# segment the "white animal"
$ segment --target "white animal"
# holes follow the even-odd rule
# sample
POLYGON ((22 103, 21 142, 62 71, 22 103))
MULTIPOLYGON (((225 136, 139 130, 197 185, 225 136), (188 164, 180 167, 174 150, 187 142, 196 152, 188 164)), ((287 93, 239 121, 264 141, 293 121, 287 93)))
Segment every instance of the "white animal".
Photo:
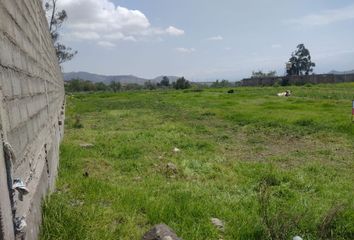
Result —
POLYGON ((278 93, 277 96, 282 97, 287 97, 291 96, 291 94, 290 90, 286 90, 285 92, 278 93))

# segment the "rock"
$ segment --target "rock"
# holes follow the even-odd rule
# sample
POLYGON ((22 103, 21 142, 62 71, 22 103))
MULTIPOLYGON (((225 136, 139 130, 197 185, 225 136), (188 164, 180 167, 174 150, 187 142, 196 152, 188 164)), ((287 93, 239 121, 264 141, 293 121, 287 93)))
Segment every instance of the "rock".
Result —
POLYGON ((216 228, 222 231, 224 231, 224 225, 223 221, 217 218, 211 218, 211 221, 214 226, 216 226, 216 228))
POLYGON ((141 181, 142 177, 138 176, 137 176, 132 179, 135 181, 141 181))
POLYGON ((179 148, 176 147, 172 150, 176 153, 177 153, 181 151, 179 148))
POLYGON ((292 240, 303 240, 300 236, 296 236, 292 238, 294 239, 292 240))
POLYGON ((178 170, 176 165, 172 163, 167 163, 166 168, 166 172, 171 175, 174 175, 178 173, 178 170))
POLYGON ((79 144, 80 147, 85 148, 90 148, 94 147, 94 145, 90 143, 83 143, 79 144))
POLYGON ((164 224, 159 224, 157 225, 156 225, 150 230, 146 233, 144 235, 142 238, 142 240, 183 240, 177 236, 171 228, 164 224))

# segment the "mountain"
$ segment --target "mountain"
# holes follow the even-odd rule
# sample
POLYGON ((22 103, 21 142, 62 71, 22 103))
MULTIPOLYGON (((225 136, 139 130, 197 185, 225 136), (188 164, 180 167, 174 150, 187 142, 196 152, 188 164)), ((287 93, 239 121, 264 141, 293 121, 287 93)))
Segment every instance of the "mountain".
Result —
POLYGON ((344 71, 340 72, 342 71, 338 71, 332 70, 334 71, 329 72, 329 74, 340 75, 350 74, 354 74, 354 70, 348 71, 344 71))
MULTIPOLYGON (((141 85, 142 85, 147 81, 156 82, 160 82, 164 76, 160 76, 153 79, 148 79, 137 77, 133 75, 104 75, 96 74, 85 72, 70 72, 68 73, 63 73, 64 79, 65 81, 69 81, 73 79, 78 79, 87 80, 93 82, 102 82, 108 84, 113 81, 123 83, 121 84, 135 83, 141 85)), ((176 81, 179 77, 173 76, 169 76, 167 77, 171 80, 169 81, 172 82, 176 81)))

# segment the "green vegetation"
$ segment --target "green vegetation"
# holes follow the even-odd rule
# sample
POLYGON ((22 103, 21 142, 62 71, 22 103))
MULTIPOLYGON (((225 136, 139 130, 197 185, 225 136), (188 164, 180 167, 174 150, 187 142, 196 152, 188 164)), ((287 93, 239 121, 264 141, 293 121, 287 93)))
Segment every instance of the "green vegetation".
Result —
MULTIPOLYGON (((192 87, 191 83, 183 77, 177 79, 176 82, 172 82, 170 85, 170 80, 166 76, 159 82, 152 82, 151 80, 145 81, 144 86, 136 83, 121 84, 120 82, 111 81, 109 85, 102 82, 95 83, 87 80, 78 79, 74 79, 65 82, 65 88, 66 92, 103 92, 107 91, 112 92, 126 91, 137 90, 141 90, 145 89, 150 90, 162 89, 173 88, 178 90, 182 89, 187 89, 192 87)), ((193 84, 196 85, 198 84, 193 84)))
POLYGON ((67 97, 66 135, 61 147, 61 158, 57 190, 44 204, 41 239, 139 239, 153 224, 164 223, 173 228, 181 238, 191 240, 214 239, 289 239, 297 235, 307 239, 354 239, 354 159, 354 126, 351 122, 351 105, 354 83, 345 84, 286 87, 294 94, 288 98, 277 97, 275 93, 286 90, 281 87, 247 88, 236 88, 235 94, 227 94, 228 89, 206 89, 198 91, 191 89, 179 91, 169 90, 82 94, 77 94, 67 97), (225 232, 218 230, 210 221, 212 217, 221 219, 225 224, 225 232), (94 144, 89 147, 79 147, 83 143, 94 144), (171 170, 171 163, 177 168, 171 170))
POLYGON ((289 60, 289 65, 288 65, 286 70, 288 75, 308 75, 313 72, 313 67, 317 66, 316 65, 315 63, 311 61, 311 57, 310 52, 304 45, 305 44, 299 44, 297 47, 296 51, 292 53, 291 57, 289 60))

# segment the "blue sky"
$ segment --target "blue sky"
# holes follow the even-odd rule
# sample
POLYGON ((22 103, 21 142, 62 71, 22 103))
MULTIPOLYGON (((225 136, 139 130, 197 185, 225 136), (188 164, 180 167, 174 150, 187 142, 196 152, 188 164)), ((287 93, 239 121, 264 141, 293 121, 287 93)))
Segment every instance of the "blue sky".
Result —
POLYGON ((237 80, 250 75, 253 70, 261 70, 266 71, 275 70, 280 74, 284 74, 284 66, 297 44, 302 43, 310 50, 313 60, 316 64, 315 73, 324 73, 334 70, 354 70, 354 2, 347 0, 334 1, 330 0, 261 0, 250 0, 246 1, 230 0, 65 0, 60 0, 60 6, 68 11, 69 19, 63 29, 62 41, 79 52, 75 59, 63 65, 65 72, 74 71, 84 71, 103 74, 130 74, 150 78, 161 75, 170 75, 185 76, 192 80, 212 80, 225 78, 231 80, 237 80))

